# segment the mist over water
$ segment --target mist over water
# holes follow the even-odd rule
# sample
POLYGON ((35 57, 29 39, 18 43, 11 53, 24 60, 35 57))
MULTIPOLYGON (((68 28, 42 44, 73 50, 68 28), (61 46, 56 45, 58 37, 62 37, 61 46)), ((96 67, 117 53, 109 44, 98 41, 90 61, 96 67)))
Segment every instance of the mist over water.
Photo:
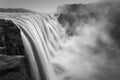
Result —
POLYGON ((105 1, 107 2, 103 3, 105 2, 98 3, 94 3, 89 6, 90 5, 87 6, 88 8, 85 7, 81 5, 81 7, 79 4, 67 5, 62 6, 63 8, 64 9, 60 9, 60 13, 58 17, 58 20, 59 22, 65 29, 66 34, 68 34, 68 40, 66 41, 66 45, 63 50, 60 51, 58 56, 56 58, 55 63, 58 63, 62 65, 68 72, 69 73, 65 72, 65 75, 62 76, 63 80, 67 80, 65 79, 72 80, 119 80, 119 76, 117 75, 120 73, 119 69, 120 65, 119 59, 120 60, 119 48, 118 47, 119 43, 117 43, 117 40, 119 40, 119 31, 115 31, 111 32, 111 30, 119 30, 119 27, 116 22, 119 22, 119 19, 116 17, 114 16, 120 16, 116 14, 119 13, 120 6, 119 8, 119 3, 113 2, 115 3, 105 1), (93 13, 94 15, 94 16, 92 15, 93 13), (82 12, 83 10, 83 14, 82 12), (116 35, 116 39, 115 37, 116 35))
MULTIPOLYGON (((92 4, 92 6, 88 7, 88 9, 93 8, 93 9, 86 11, 85 9, 83 10, 84 14, 79 12, 79 8, 81 8, 78 3, 77 7, 76 5, 67 5, 69 6, 64 8, 67 9, 65 13, 61 11, 57 19, 52 15, 42 14, 22 14, 18 16, 11 16, 3 17, 1 18, 12 20, 18 27, 21 31, 21 35, 24 46, 26 51, 26 55, 28 59, 31 71, 30 71, 32 79, 35 80, 119 80, 120 68, 120 56, 119 52, 120 50, 118 46, 117 41, 119 39, 114 36, 116 33, 111 31, 116 27, 118 28, 119 24, 115 26, 115 24, 119 23, 119 19, 115 16, 119 17, 117 13, 119 12, 120 11, 112 10, 115 8, 118 10, 120 9, 113 5, 112 6, 114 7, 106 7, 106 5, 102 6, 102 8, 101 9, 101 5, 97 6, 93 6, 97 4, 92 4), (116 13, 116 14, 112 15, 114 13, 116 13)), ((117 35, 120 32, 118 31, 117 35)))

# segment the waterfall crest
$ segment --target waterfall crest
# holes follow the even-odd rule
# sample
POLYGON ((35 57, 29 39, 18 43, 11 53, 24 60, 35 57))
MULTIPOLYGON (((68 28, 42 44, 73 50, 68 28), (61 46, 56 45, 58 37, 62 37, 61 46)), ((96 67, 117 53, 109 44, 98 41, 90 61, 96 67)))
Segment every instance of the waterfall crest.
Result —
POLYGON ((61 42, 60 40, 62 31, 61 27, 60 27, 55 19, 52 15, 40 14, 33 14, 27 15, 29 14, 25 14, 21 16, 11 16, 3 17, 1 18, 12 20, 18 27, 21 31, 21 35, 24 46, 26 51, 26 55, 28 59, 30 65, 31 73, 33 80, 58 80, 52 66, 51 62, 52 58, 54 58, 57 51, 58 50, 59 50, 61 46, 61 42))

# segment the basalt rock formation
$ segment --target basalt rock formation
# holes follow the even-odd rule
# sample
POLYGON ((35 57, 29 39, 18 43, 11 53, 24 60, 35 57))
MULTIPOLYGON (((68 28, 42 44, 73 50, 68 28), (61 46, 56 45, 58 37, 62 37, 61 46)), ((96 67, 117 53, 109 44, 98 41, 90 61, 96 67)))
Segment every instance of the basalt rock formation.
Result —
POLYGON ((8 20, 0 19, 0 53, 6 55, 24 55, 25 51, 24 52, 24 47, 22 42, 20 34, 20 30, 18 28, 12 21, 8 20))
POLYGON ((23 64, 25 61, 24 59, 25 55, 24 57, 25 53, 24 48, 21 38, 20 33, 20 29, 10 20, 0 19, 0 80, 23 80, 26 78, 22 75, 24 74, 21 74, 21 69, 22 67, 20 66, 26 66, 23 64), (6 78, 7 77, 9 78, 6 78))

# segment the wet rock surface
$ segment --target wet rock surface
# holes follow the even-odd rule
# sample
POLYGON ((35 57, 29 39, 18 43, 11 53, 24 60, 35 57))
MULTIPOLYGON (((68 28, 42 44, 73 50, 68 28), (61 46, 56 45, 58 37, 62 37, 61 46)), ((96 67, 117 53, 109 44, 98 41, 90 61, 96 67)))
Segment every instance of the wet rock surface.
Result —
POLYGON ((25 53, 24 48, 20 34, 20 29, 18 29, 18 27, 10 20, 8 20, 0 19, 0 80, 26 80, 27 76, 24 75, 26 75, 25 70, 25 59, 24 61, 25 55, 24 57, 25 53))
POLYGON ((24 55, 25 52, 24 49, 20 34, 20 30, 18 28, 12 21, 8 20, 6 20, 0 19, 0 54, 9 55, 24 55))

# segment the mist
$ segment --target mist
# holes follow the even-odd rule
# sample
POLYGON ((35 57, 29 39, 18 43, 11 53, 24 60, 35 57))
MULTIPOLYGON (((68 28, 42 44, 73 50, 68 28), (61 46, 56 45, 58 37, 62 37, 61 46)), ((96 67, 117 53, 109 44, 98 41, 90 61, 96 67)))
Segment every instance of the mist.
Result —
MULTIPOLYGON (((101 1, 96 3, 88 4, 90 5, 73 4, 69 4, 62 6, 61 5, 60 13, 58 17, 58 20, 61 25, 65 30, 66 36, 67 34, 66 40, 66 44, 65 42, 64 47, 61 51, 57 52, 59 53, 53 61, 54 64, 60 64, 63 68, 65 71, 61 72, 64 74, 59 75, 62 79, 62 80, 66 79, 75 80, 119 80, 119 76, 117 76, 115 75, 120 73, 120 68, 119 70, 120 65, 119 64, 120 57, 114 57, 116 56, 120 56, 119 51, 118 53, 119 49, 117 43, 117 41, 114 34, 120 34, 115 32, 117 31, 111 31, 112 29, 116 30, 116 27, 120 27, 118 26, 119 19, 120 18, 117 18, 119 11, 120 6, 119 5, 117 2, 119 0, 112 1, 104 0, 106 1, 101 1), (114 24, 118 24, 116 25, 114 24)), ((119 37, 120 37, 120 36, 116 36, 119 37)))

